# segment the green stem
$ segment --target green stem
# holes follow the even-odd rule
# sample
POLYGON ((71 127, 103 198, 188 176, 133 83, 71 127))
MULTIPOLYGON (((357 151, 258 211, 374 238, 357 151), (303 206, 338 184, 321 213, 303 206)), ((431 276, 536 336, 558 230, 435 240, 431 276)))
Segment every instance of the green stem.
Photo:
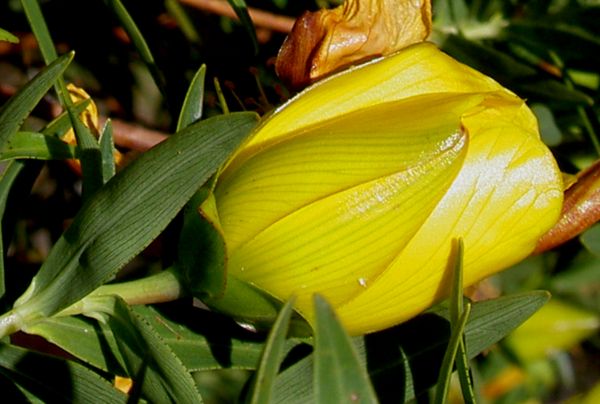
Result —
POLYGON ((1 339, 20 330, 23 326, 24 321, 19 314, 13 311, 9 311, 0 317, 0 339, 1 339))
POLYGON ((89 303, 97 297, 115 295, 120 297, 127 303, 131 305, 135 305, 159 303, 167 302, 175 300, 185 295, 184 289, 174 267, 170 267, 154 275, 136 280, 106 285, 100 287, 81 300, 57 314, 57 316, 67 316, 85 313, 89 307, 89 303))
MULTIPOLYGON (((58 313, 56 316, 67 316, 93 312, 98 305, 98 298, 108 296, 119 296, 129 304, 134 305, 158 303, 172 301, 184 296, 185 292, 174 268, 171 267, 156 274, 137 280, 101 286, 84 298, 58 313)), ((0 316, 0 339, 21 330, 25 330, 29 326, 45 318, 38 313, 23 313, 19 306, 0 316)))

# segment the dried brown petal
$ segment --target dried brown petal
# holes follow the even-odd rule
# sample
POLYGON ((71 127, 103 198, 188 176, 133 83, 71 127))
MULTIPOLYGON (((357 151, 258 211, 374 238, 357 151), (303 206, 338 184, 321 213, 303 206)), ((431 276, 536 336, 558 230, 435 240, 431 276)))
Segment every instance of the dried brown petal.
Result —
POLYGON ((430 0, 349 0, 335 9, 304 13, 297 21, 281 48, 276 63, 276 70, 281 79, 291 88, 299 89, 329 74, 349 65, 375 57, 392 53, 411 44, 423 41, 431 32, 431 7, 430 0))
POLYGON ((577 181, 568 188, 565 192, 565 197, 561 217, 555 226, 540 239, 536 248, 535 253, 540 253, 553 248, 577 236, 594 224, 600 220, 600 159, 591 166, 577 175, 577 181))

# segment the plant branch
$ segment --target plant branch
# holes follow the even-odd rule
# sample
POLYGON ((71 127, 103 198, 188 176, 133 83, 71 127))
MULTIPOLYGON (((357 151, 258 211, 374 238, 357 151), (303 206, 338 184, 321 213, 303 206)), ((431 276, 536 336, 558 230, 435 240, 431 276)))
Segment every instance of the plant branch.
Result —
MULTIPOLYGON (((289 33, 294 25, 295 19, 291 17, 283 16, 250 7, 248 7, 248 11, 251 18, 256 27, 269 29, 273 31, 284 33, 289 33)), ((237 20, 237 17, 234 11, 226 1, 218 0, 180 0, 181 3, 195 8, 237 20)))
POLYGON ((156 274, 150 276, 135 280, 113 284, 103 285, 87 296, 76 303, 57 314, 57 316, 68 316, 86 313, 93 304, 87 304, 92 302, 98 297, 115 295, 120 297, 127 303, 131 305, 162 303, 177 300, 185 295, 184 289, 173 266, 156 274))

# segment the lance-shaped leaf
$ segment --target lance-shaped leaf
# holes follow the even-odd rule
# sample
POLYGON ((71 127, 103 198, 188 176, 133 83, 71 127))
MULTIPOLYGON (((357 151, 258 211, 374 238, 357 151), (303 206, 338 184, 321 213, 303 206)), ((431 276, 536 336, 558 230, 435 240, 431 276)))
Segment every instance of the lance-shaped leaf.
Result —
POLYGON ((3 150, 7 142, 17 131, 25 119, 39 101, 65 70, 73 58, 74 53, 69 53, 59 58, 47 67, 30 81, 5 103, 0 110, 0 150, 3 150))
POLYGON ((76 157, 76 148, 53 136, 45 135, 41 133, 31 132, 19 132, 8 141, 4 150, 0 155, 0 160, 21 159, 33 159, 50 160, 71 159, 76 157))
POLYGON ((129 377, 134 379, 133 390, 130 396, 135 396, 137 392, 144 398, 159 402, 198 403, 202 401, 189 372, 173 352, 144 319, 137 316, 121 299, 110 296, 96 297, 89 305, 94 308, 87 314, 98 319, 106 333, 111 333, 124 360, 124 364, 129 377))
POLYGON ((368 378, 366 371, 361 363, 349 337, 336 316, 331 306, 320 295, 315 295, 316 328, 315 329, 314 375, 315 403, 346 403, 350 402, 377 403, 377 398, 368 378))
POLYGON ((14 35, 11 33, 1 28, 0 29, 0 41, 5 41, 13 43, 19 43, 19 38, 14 35))
POLYGON ((293 298, 284 305, 273 326, 265 343, 258 368, 254 375, 247 402, 253 404, 267 404, 271 402, 273 383, 275 379, 282 361, 285 347, 285 339, 288 331, 288 327, 293 310, 293 298))
MULTIPOLYGON (((5 344, 0 344, 0 374, 9 379, 19 387, 30 400, 44 402, 59 402, 80 403, 99 402, 126 403, 126 397, 123 393, 115 389, 109 381, 80 364, 72 361, 51 357, 21 348, 5 344)), ((11 399, 7 390, 3 387, 3 399, 11 399)))
MULTIPOLYGON (((430 388, 436 381, 439 371, 432 371, 432 363, 440 364, 450 337, 449 323, 450 314, 447 306, 439 306, 430 314, 418 317, 399 326, 380 332, 354 339, 360 360, 367 365, 369 374, 375 386, 382 384, 391 390, 390 386, 394 387, 395 391, 386 393, 392 397, 392 402, 411 399, 430 388)), ((507 296, 496 299, 474 303, 465 330, 467 357, 471 359, 510 333, 548 301, 549 293, 537 291, 507 296)), ((274 401, 288 400, 294 403, 314 402, 314 395, 312 384, 312 369, 314 358, 312 354, 282 372, 275 382, 274 401)))
POLYGON ((240 21, 251 38, 252 42, 255 52, 258 52, 258 40, 256 36, 256 32, 251 18, 248 12, 248 9, 245 0, 228 0, 229 3, 234 10, 240 21))
POLYGON ((112 10, 121 23, 139 54, 142 60, 146 65, 152 76, 157 86, 161 92, 165 93, 165 85, 164 78, 160 70, 158 69, 151 51, 144 37, 133 19, 123 4, 120 0, 104 0, 112 10))
POLYGON ((115 273, 154 239, 166 226, 198 188, 210 177, 247 134, 256 122, 256 116, 248 112, 217 117, 201 122, 173 135, 167 140, 144 154, 95 193, 84 205, 70 226, 53 248, 48 258, 26 292, 15 304, 15 308, 3 317, 1 335, 13 332, 31 321, 51 315, 72 304, 112 278, 115 273))

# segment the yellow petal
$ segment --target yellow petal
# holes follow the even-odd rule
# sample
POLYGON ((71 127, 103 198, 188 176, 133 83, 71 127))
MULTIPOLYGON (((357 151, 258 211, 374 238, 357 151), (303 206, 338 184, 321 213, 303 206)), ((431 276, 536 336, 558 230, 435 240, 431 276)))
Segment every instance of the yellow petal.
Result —
MULTIPOLYGON (((463 124, 470 136, 469 149, 461 172, 437 207, 394 262, 369 288, 355 299, 338 309, 338 313, 351 333, 362 333, 384 328, 403 321, 417 314, 448 294, 450 282, 445 269, 449 259, 452 239, 462 237, 465 245, 464 268, 464 285, 468 286, 522 259, 530 254, 540 236, 557 220, 562 204, 562 185, 560 173, 548 149, 539 141, 536 133, 530 131, 530 122, 524 104, 514 97, 512 108, 507 97, 500 110, 492 107, 464 116, 463 124)), ((501 103, 496 99, 486 104, 501 103)))
POLYGON ((240 176, 227 180, 216 188, 216 198, 230 254, 229 269, 234 276, 251 283, 281 299, 285 299, 294 294, 298 297, 296 306, 309 320, 312 315, 311 295, 316 292, 323 294, 333 305, 339 305, 360 292, 388 266, 420 227, 445 193, 460 169, 466 150, 466 138, 460 127, 459 116, 482 101, 482 96, 437 95, 412 98, 411 102, 401 101, 358 112, 277 144, 250 160, 235 173, 240 176), (248 227, 262 220, 261 215, 271 215, 273 208, 285 216, 270 219, 244 237, 239 236, 240 223, 246 219, 248 227), (287 201, 303 204, 285 209, 287 201), (310 189, 320 189, 311 195, 310 189))
MULTIPOLYGON (((97 107, 87 92, 83 89, 78 87, 71 83, 70 82, 67 87, 72 103, 77 103, 89 99, 91 99, 85 110, 80 114, 80 118, 86 127, 88 127, 94 136, 98 137, 99 132, 97 107)), ((76 144, 76 137, 72 128, 63 136, 63 140, 68 143, 74 145, 76 144)))
POLYGON ((289 134, 282 141, 263 146, 261 152, 234 170, 227 170, 220 178, 215 192, 221 224, 227 237, 228 248, 232 251, 267 227, 290 213, 318 200, 374 179, 406 170, 438 155, 447 145, 449 137, 460 127, 460 115, 480 103, 484 97, 480 95, 457 95, 448 94, 422 96, 380 105, 321 122, 309 128, 289 134))
POLYGON ((320 81, 305 90, 280 107, 262 123, 260 127, 244 148, 240 150, 228 169, 233 169, 251 155, 260 151, 264 143, 269 143, 302 129, 320 122, 371 106, 425 94, 446 93, 479 93, 498 91, 509 94, 507 90, 490 78, 458 62, 442 52, 430 43, 421 43, 404 49, 393 55, 355 67, 320 81))

